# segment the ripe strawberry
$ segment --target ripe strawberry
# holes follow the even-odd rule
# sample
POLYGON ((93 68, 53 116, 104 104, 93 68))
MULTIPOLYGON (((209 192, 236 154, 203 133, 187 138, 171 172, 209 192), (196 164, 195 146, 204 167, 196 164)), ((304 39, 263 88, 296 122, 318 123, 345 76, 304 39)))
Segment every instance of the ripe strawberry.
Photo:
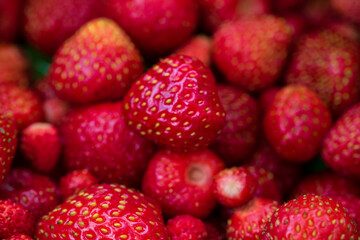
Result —
POLYGON ((179 215, 172 219, 169 219, 167 223, 167 228, 171 239, 174 240, 182 240, 186 239, 199 240, 206 240, 208 236, 205 224, 199 219, 191 216, 189 215, 179 215))
POLYGON ((277 202, 268 199, 260 198, 255 198, 249 202, 245 205, 239 208, 237 208, 232 216, 228 221, 227 226, 227 239, 239 239, 246 240, 261 239, 261 234, 265 227, 268 220, 272 215, 280 206, 277 202))
POLYGON ((59 134, 57 129, 52 125, 48 123, 41 123, 37 122, 30 125, 22 131, 21 142, 20 146, 21 150, 25 157, 29 160, 31 164, 37 171, 44 172, 49 172, 55 167, 58 160, 60 156, 61 150, 61 146, 59 134))
POLYGON ((334 239, 357 239, 358 237, 357 227, 352 218, 348 214, 342 205, 328 197, 311 194, 307 195, 304 195, 290 201, 281 206, 272 216, 267 224, 265 232, 262 239, 266 240, 281 239, 306 239, 311 240, 334 239))
POLYGON ((5 177, 9 170, 14 157, 18 142, 17 135, 17 131, 16 124, 10 119, 0 114, 0 184, 2 183, 5 177))
POLYGON ((145 1, 127 0, 104 0, 106 16, 115 20, 129 35, 136 45, 138 47, 147 54, 161 54, 168 53, 186 41, 192 34, 196 28, 198 17, 196 2, 192 0, 149 0, 145 1))
POLYGON ((360 2, 356 0, 331 0, 331 6, 339 13, 348 19, 359 25, 360 25, 360 2))
POLYGON ((17 235, 13 235, 10 237, 3 240, 32 240, 32 238, 30 236, 22 234, 15 234, 17 235))
POLYGON ((75 103, 87 103, 108 100, 113 100, 121 98, 130 87, 133 82, 143 71, 142 59, 135 47, 124 31, 117 26, 113 21, 104 18, 100 18, 91 21, 83 26, 59 48, 49 71, 49 77, 50 83, 59 97, 67 101, 75 103))
POLYGON ((216 174, 214 178, 214 192, 216 197, 220 204, 227 207, 239 207, 247 202, 253 198, 258 185, 258 181, 246 168, 242 167, 234 167, 229 169, 225 169, 216 174))
POLYGON ((324 137, 331 125, 331 117, 330 112, 318 96, 306 87, 294 85, 289 85, 280 90, 276 96, 272 104, 265 115, 263 123, 266 136, 270 144, 278 154, 288 161, 301 163, 311 160, 319 151, 324 137))
POLYGON ((225 163, 230 166, 238 165, 242 163, 251 156, 255 149, 260 127, 260 114, 258 106, 255 100, 250 95, 243 91, 230 86, 222 85, 217 85, 218 92, 220 99, 220 101, 226 113, 226 118, 225 125, 222 130, 222 132, 216 139, 212 145, 212 149, 220 156, 224 159, 225 163))
POLYGON ((189 57, 194 57, 202 61, 206 66, 210 66, 211 57, 212 49, 212 39, 204 35, 197 35, 199 36, 195 36, 185 43, 179 48, 176 50, 175 54, 182 55, 191 56, 189 57))
POLYGON ((65 117, 69 109, 69 108, 68 104, 64 101, 58 98, 52 98, 44 100, 43 104, 43 108, 45 116, 46 121, 50 123, 55 125, 59 125, 64 117, 65 117))
POLYGON ((35 238, 41 240, 86 238, 87 239, 139 239, 168 240, 169 237, 161 215, 161 211, 158 206, 153 204, 152 200, 133 189, 118 185, 109 185, 103 184, 90 187, 64 202, 42 219, 38 224, 36 231, 35 238))
POLYGON ((139 186, 148 161, 151 157, 153 152, 153 144, 141 136, 128 129, 124 120, 121 107, 121 103, 103 103, 70 111, 59 128, 61 134, 64 142, 64 161, 69 171, 80 169, 88 169, 100 182, 119 183, 131 186, 139 186))
POLYGON ((25 18, 24 25, 25 35, 29 43, 30 43, 43 52, 49 55, 53 54, 67 38, 69 38, 79 28, 85 23, 92 19, 100 16, 102 8, 98 0, 32 0, 27 2, 25 9, 25 18))
POLYGON ((330 30, 324 30, 309 34, 304 36, 298 43, 290 64, 286 77, 287 84, 299 84, 307 86, 316 93, 335 114, 339 115, 353 104, 359 101, 360 90, 358 80, 360 77, 360 48, 357 43, 342 36, 330 30))
POLYGON ((69 173, 65 176, 60 179, 60 184, 59 186, 63 199, 65 199, 81 191, 81 190, 96 184, 98 183, 98 181, 88 170, 84 169, 85 170, 76 170, 69 173))
POLYGON ((247 90, 250 91, 260 90, 272 85, 277 80, 285 62, 288 52, 288 48, 292 40, 292 32, 290 26, 281 18, 270 16, 261 17, 241 20, 225 24, 214 34, 214 61, 217 66, 226 77, 227 81, 247 90))
POLYGON ((182 55, 173 55, 160 61, 135 83, 126 95, 124 99, 124 117, 129 127, 157 143, 169 147, 174 150, 179 151, 191 151, 206 147, 213 141, 223 126, 225 119, 225 114, 216 91, 215 81, 210 69, 205 66, 200 60, 182 55))
POLYGON ((8 116, 16 120, 17 127, 20 130, 35 122, 42 121, 44 117, 41 102, 40 100, 32 91, 14 86, 0 86, 0 114, 8 116))
POLYGON ((18 34, 20 20, 22 7, 22 1, 20 0, 10 0, 12 1, 4 0, 0 0, 0 41, 14 41, 16 38, 18 34))
POLYGON ((15 234, 25 234, 32 235, 34 228, 35 222, 33 216, 26 210, 20 205, 9 200, 0 200, 0 238, 2 239, 7 238, 15 234))
POLYGON ((182 214, 188 214, 200 218, 207 217, 216 205, 216 199, 213 193, 213 177, 224 168, 224 164, 214 153, 209 150, 203 150, 198 152, 185 154, 186 153, 175 153, 168 150, 161 150, 150 161, 143 179, 142 189, 144 193, 158 201, 165 215, 171 217, 182 214))

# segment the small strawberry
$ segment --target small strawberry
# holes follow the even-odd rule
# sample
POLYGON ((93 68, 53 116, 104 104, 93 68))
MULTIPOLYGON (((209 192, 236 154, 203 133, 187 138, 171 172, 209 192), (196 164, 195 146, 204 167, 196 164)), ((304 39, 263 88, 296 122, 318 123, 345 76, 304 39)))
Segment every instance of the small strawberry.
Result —
POLYGON ((32 240, 32 238, 30 236, 22 234, 15 234, 17 235, 13 235, 10 237, 3 240, 32 240))
POLYGON ((23 1, 19 0, 0 0, 0 41, 13 41, 17 38, 20 23, 22 4, 23 1))
POLYGON ((294 85, 289 85, 280 90, 276 96, 272 104, 265 115, 263 123, 266 136, 270 144, 276 152, 286 160, 300 163, 309 161, 319 152, 322 142, 331 125, 331 117, 330 112, 318 96, 306 87, 294 85))
POLYGON ((0 184, 2 183, 5 177, 9 170, 15 154, 16 149, 18 144, 17 131, 16 124, 10 119, 0 114, 0 184))
POLYGON ((59 125, 64 117, 65 117, 69 109, 69 105, 64 101, 58 98, 52 98, 44 100, 43 104, 43 108, 45 116, 46 121, 50 123, 55 125, 59 125))
POLYGON ((205 224, 199 219, 191 216, 189 215, 179 215, 172 219, 169 219, 167 223, 167 228, 171 239, 174 240, 182 240, 186 239, 199 240, 207 240, 208 235, 207 232, 205 224))
POLYGON ((311 240, 334 239, 358 239, 357 227, 353 220, 341 204, 327 197, 311 194, 307 195, 304 195, 290 201, 281 206, 272 216, 268 222, 262 240, 285 239, 306 239, 311 240))
POLYGON ((35 238, 39 240, 66 239, 74 239, 78 238, 91 239, 134 239, 168 240, 169 238, 167 231, 162 218, 160 208, 156 205, 148 198, 141 193, 123 186, 117 185, 109 185, 103 184, 90 187, 69 199, 57 207, 39 222, 36 231, 35 238))
POLYGON ((191 56, 189 57, 194 57, 202 61, 206 66, 210 66, 211 57, 212 49, 212 39, 204 35, 197 35, 199 36, 195 36, 185 43, 179 48, 175 51, 175 54, 182 55, 191 56))
POLYGON ((65 164, 70 171, 78 169, 88 169, 100 182, 119 183, 131 186, 140 186, 142 176, 145 171, 148 161, 151 157, 153 152, 153 144, 141 136, 128 129, 127 125, 123 119, 123 115, 121 107, 121 103, 103 103, 70 111, 59 128, 64 144, 64 160, 65 164))
POLYGON ((359 25, 360 25, 360 2, 357 0, 331 0, 331 6, 339 13, 348 19, 359 25))
POLYGON ((292 40, 292 32, 290 27, 282 18, 271 16, 265 16, 256 18, 238 20, 224 25, 215 33, 213 46, 214 50, 214 61, 216 65, 226 77, 227 81, 247 90, 250 91, 260 90, 272 85, 278 78, 285 62, 288 52, 288 48, 292 40))
POLYGON ((84 169, 85 170, 76 170, 69 173, 65 176, 60 179, 60 184, 59 186, 63 199, 65 199, 81 191, 81 190, 96 184, 98 183, 98 181, 88 170, 84 169))
POLYGON ((83 26, 59 48, 49 71, 49 81, 58 96, 67 101, 75 103, 87 103, 108 100, 113 100, 121 98, 130 87, 133 82, 143 71, 142 59, 134 45, 124 31, 111 20, 103 18, 99 18, 91 21, 83 26))
POLYGON ((255 198, 249 202, 245 205, 239 208, 237 208, 232 216, 228 221, 227 226, 227 239, 239 239, 246 240, 261 239, 262 232, 264 229, 268 220, 272 215, 280 206, 277 202, 268 199, 260 198, 255 198))
POLYGON ((153 67, 135 83, 126 95, 124 99, 124 117, 130 128, 145 136, 149 139, 161 145, 167 146, 176 151, 191 151, 206 147, 211 143, 220 132, 225 120, 225 114, 216 91, 215 81, 210 69, 203 64, 200 60, 182 55, 174 55, 167 58, 163 59, 153 67))
POLYGON ((165 216, 173 217, 180 214, 188 214, 200 218, 207 217, 216 205, 216 199, 213 193, 213 177, 224 168, 224 164, 214 153, 209 150, 204 150, 193 153, 175 153, 168 150, 161 150, 150 161, 143 179, 142 189, 144 193, 158 201, 163 210, 165 216))

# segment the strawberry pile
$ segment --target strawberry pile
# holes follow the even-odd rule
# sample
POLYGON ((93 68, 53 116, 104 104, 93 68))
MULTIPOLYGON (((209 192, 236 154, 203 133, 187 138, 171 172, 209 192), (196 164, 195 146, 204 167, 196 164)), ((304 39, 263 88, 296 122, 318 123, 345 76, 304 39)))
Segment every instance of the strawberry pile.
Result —
POLYGON ((0 0, 0 239, 161 240, 360 240, 360 0, 25 0, 0 0))

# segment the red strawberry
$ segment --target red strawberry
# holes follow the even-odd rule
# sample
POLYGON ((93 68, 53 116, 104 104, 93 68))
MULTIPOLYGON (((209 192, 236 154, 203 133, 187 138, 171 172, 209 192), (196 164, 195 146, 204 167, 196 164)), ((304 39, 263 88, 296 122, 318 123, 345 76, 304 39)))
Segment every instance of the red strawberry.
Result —
POLYGON ((281 206, 272 216, 267 224, 265 232, 262 239, 266 240, 281 239, 306 239, 311 240, 334 239, 357 239, 358 237, 357 227, 352 218, 348 214, 342 205, 328 197, 311 194, 307 195, 304 195, 290 201, 281 206))
POLYGON ((35 122, 43 121, 44 116, 40 99, 35 95, 32 91, 14 86, 0 86, 0 114, 8 116, 12 118, 16 121, 17 126, 20 130, 35 122))
POLYGON ((263 91, 261 93, 258 100, 259 102, 260 107, 263 113, 267 112, 268 108, 269 109, 273 102, 277 93, 278 93, 281 88, 279 87, 273 87, 266 89, 263 91))
POLYGON ((338 12, 348 19, 359 25, 360 25, 360 2, 357 0, 331 0, 331 6, 338 12))
POLYGON ((196 28, 198 18, 196 2, 192 0, 142 0, 105 0, 106 16, 115 20, 129 35, 136 45, 143 51, 149 54, 162 54, 167 53, 173 50, 189 38, 196 28))
POLYGON ((50 123, 55 125, 59 125, 64 117, 65 117, 68 111, 69 107, 67 103, 62 100, 58 98, 52 98, 44 100, 43 104, 43 108, 45 115, 45 117, 46 121, 50 123))
POLYGON ((14 157, 18 142, 17 135, 17 131, 16 124, 10 119, 0 114, 0 184, 1 184, 9 170, 14 157))
POLYGON ((43 52, 50 55, 54 53, 66 39, 70 37, 79 28, 85 23, 92 19, 100 16, 102 7, 101 6, 100 1, 94 0, 32 0, 27 2, 25 9, 25 24, 24 28, 26 37, 29 42, 30 43, 43 52))
POLYGON ((143 71, 142 59, 135 47, 124 31, 117 26, 113 21, 104 18, 100 18, 91 21, 83 26, 59 48, 49 71, 49 77, 50 83, 58 95, 63 99, 70 102, 79 103, 87 103, 108 100, 113 100, 121 98, 130 87, 133 82, 143 71))
POLYGON ((357 43, 342 36, 330 30, 325 30, 309 34, 303 37, 296 46, 296 50, 292 58, 290 66, 287 72, 286 81, 289 84, 300 84, 308 87, 319 95, 326 105, 338 115, 355 103, 359 101, 360 90, 358 80, 360 77, 360 48, 357 43))
POLYGON ((244 204, 253 198, 258 185, 258 181, 254 177, 246 168, 242 167, 234 167, 229 169, 225 169, 219 172, 214 178, 214 192, 216 197, 220 204, 227 207, 238 207, 244 204))
POLYGON ((84 238, 89 239, 134 239, 168 240, 169 237, 161 215, 161 209, 141 193, 133 189, 129 189, 124 186, 103 184, 90 187, 64 202, 56 208, 41 220, 37 227, 35 238, 39 240, 66 239, 84 238))
POLYGON ((270 144, 277 153, 285 159, 292 162, 306 162, 312 159, 319 151, 324 137, 331 125, 331 117, 330 112, 318 96, 306 87, 294 85, 289 85, 280 90, 276 96, 272 104, 265 115, 263 123, 266 136, 270 144))
POLYGON ((270 200, 262 198, 255 198, 245 205, 239 208, 237 208, 232 216, 228 221, 227 226, 227 239, 239 239, 246 240, 261 239, 261 234, 265 227, 268 220, 272 215, 280 206, 277 202, 270 200))
POLYGON ((29 160, 31 164, 37 171, 44 172, 49 172, 55 167, 58 160, 60 156, 61 150, 61 146, 59 134, 57 129, 52 125, 48 123, 35 123, 30 125, 22 131, 21 142, 20 148, 25 157, 29 160))
POLYGON ((18 33, 22 7, 22 2, 24 1, 18 0, 0 0, 0 41, 14 41, 16 38, 18 33))
POLYGON ((212 49, 212 39, 204 35, 197 35, 199 36, 195 36, 185 43, 179 48, 176 50, 175 54, 182 55, 191 56, 189 57, 194 57, 202 61, 206 66, 210 66, 211 57, 212 49))
POLYGON ((161 150, 153 157, 149 164, 143 179, 142 189, 144 193, 158 201, 162 208, 165 215, 171 217, 181 214, 188 214, 200 218, 207 217, 216 205, 216 199, 213 193, 213 177, 224 168, 224 163, 213 153, 209 150, 205 150, 193 153, 175 153, 168 150, 161 150))
POLYGON ((124 102, 124 116, 129 127, 157 143, 178 151, 189 151, 203 148, 209 145, 220 132, 225 120, 225 114, 216 91, 215 81, 210 69, 205 66, 201 61, 190 57, 179 55, 174 55, 160 61, 135 83, 125 97, 124 102))
POLYGON ((179 215, 172 219, 169 219, 167 223, 167 228, 169 232, 170 238, 173 240, 182 240, 186 239, 199 240, 206 240, 208 236, 205 224, 199 219, 191 216, 189 215, 179 215))
POLYGON ((285 62, 286 57, 288 53, 288 48, 292 40, 292 32, 290 26, 281 18, 270 16, 240 20, 223 25, 214 35, 214 61, 217 66, 226 77, 229 82, 250 91, 260 90, 272 85, 277 80, 285 62))
POLYGON ((121 103, 104 103, 74 110, 68 114, 60 126, 60 130, 64 143, 64 161, 68 170, 87 169, 101 182, 115 183, 119 183, 131 186, 139 186, 148 161, 151 157, 153 152, 153 146, 151 142, 140 136, 128 129, 124 120, 121 107, 121 103))
POLYGON ((342 204, 347 211, 350 217, 354 219, 355 223, 359 226, 360 222, 360 211, 359 207, 360 203, 360 198, 352 195, 340 195, 336 194, 338 195, 329 195, 329 197, 330 197, 336 201, 337 201, 342 204))
POLYGON ((32 240, 32 238, 30 236, 22 234, 15 234, 17 235, 13 235, 10 237, 3 240, 32 240))
POLYGON ((20 205, 9 200, 0 200, 0 238, 2 239, 7 238, 15 234, 25 234, 32 235, 34 228, 35 222, 33 216, 26 210, 20 205))
POLYGON ((59 187, 63 198, 64 199, 80 192, 81 190, 96 184, 98 183, 98 181, 88 170, 84 169, 85 170, 76 170, 69 173, 65 176, 60 179, 60 183, 59 187))
POLYGON ((250 95, 243 91, 230 86, 222 85, 217 85, 218 92, 222 106, 223 106, 226 114, 226 121, 221 134, 217 137, 212 146, 212 148, 222 157, 228 166, 238 165, 245 162, 245 160, 251 156, 255 149, 260 126, 260 114, 258 106, 255 100, 250 95))

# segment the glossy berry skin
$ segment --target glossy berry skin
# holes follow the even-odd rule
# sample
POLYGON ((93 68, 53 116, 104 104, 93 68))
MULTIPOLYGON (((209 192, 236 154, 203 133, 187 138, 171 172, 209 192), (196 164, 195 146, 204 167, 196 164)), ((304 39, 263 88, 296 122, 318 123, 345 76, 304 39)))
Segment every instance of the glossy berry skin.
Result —
POLYGON ((185 43, 179 48, 175 51, 175 54, 182 55, 191 56, 189 57, 194 57, 202 61, 206 66, 210 66, 211 61, 212 45, 212 39, 205 35, 198 35, 193 37, 185 43))
POLYGON ((360 4, 358 1, 354 0, 342 0, 344 1, 338 0, 331 0, 331 6, 339 13, 348 19, 359 25, 360 25, 360 4))
POLYGON ((165 216, 173 217, 182 214, 188 214, 200 218, 204 218, 208 216, 216 205, 216 199, 212 189, 213 177, 224 168, 224 164, 214 153, 209 150, 204 150, 192 153, 175 153, 168 150, 160 150, 150 161, 143 179, 142 189, 144 193, 158 201, 162 209, 165 216))
POLYGON ((295 52, 290 62, 290 66, 286 74, 286 84, 298 84, 306 86, 319 95, 326 105, 337 115, 339 115, 355 103, 359 101, 360 87, 358 80, 360 76, 360 47, 357 42, 350 40, 331 30, 324 30, 306 35, 297 43, 295 52))
POLYGON ((104 103, 81 108, 70 111, 59 128, 64 142, 64 161, 68 170, 87 169, 101 182, 114 183, 119 183, 131 186, 139 186, 148 162, 152 155, 153 151, 153 144, 141 136, 130 130, 128 128, 124 120, 120 102, 116 103, 104 103))
POLYGON ((67 200, 52 211, 39 222, 36 231, 35 238, 40 240, 47 239, 73 239, 81 237, 89 239, 138 239, 169 240, 168 234, 162 218, 160 208, 156 205, 148 198, 141 193, 124 186, 103 184, 90 187, 71 198, 67 200))
POLYGON ((285 62, 286 57, 288 53, 288 48, 292 40, 292 32, 290 26, 281 18, 269 16, 255 18, 243 19, 223 25, 214 35, 214 62, 219 69, 225 76, 228 82, 249 91, 261 90, 271 85, 277 80, 285 62))
POLYGON ((215 81, 210 69, 203 64, 200 60, 182 55, 174 55, 162 60, 148 71, 145 75, 138 79, 124 98, 124 116, 126 121, 130 128, 145 136, 156 143, 170 148, 177 151, 193 151, 208 146, 220 132, 225 120, 225 114, 216 91, 215 81))
POLYGON ((27 2, 25 9, 24 26, 25 35, 29 43, 30 43, 45 54, 52 55, 59 48, 64 41, 70 37, 84 24, 92 19, 100 16, 101 12, 101 6, 97 0, 32 0, 27 2))
POLYGON ((175 0, 105 0, 105 15, 114 20, 126 31, 137 46, 148 55, 155 55, 168 53, 186 41, 192 34, 197 26, 198 16, 196 2, 192 0, 183 0, 181 1, 175 0))
POLYGON ((113 100, 121 98, 130 87, 133 82, 143 71, 142 59, 134 45, 124 31, 114 22, 105 18, 99 18, 91 21, 82 26, 79 30, 60 47, 55 56, 49 74, 50 83, 58 96, 67 101, 74 103, 90 103, 107 100, 113 100))
POLYGON ((32 238, 30 236, 22 234, 15 234, 17 235, 13 235, 10 237, 3 240, 32 240, 32 238))
POLYGON ((10 118, 3 116, 5 115, 0 115, 0 184, 1 184, 9 170, 15 154, 16 149, 18 144, 17 131, 16 125, 10 118))
POLYGON ((270 144, 276 152, 286 160, 293 162, 300 163, 309 161, 319 152, 323 139, 330 128, 331 124, 331 117, 330 112, 317 95, 306 87, 295 85, 289 85, 280 90, 264 117, 263 124, 265 134, 270 144))
POLYGON ((231 86, 218 84, 217 88, 220 100, 226 114, 226 121, 221 133, 215 140, 211 147, 225 162, 229 166, 239 165, 251 156, 255 149, 260 128, 260 115, 259 108, 255 100, 246 92, 231 86))
POLYGON ((358 239, 357 227, 352 218, 348 214, 342 205, 335 201, 327 197, 311 194, 308 195, 304 195, 290 201, 281 206, 272 216, 267 224, 265 232, 262 239, 266 240, 281 239, 303 239, 305 235, 310 240, 333 239, 358 239))
POLYGON ((179 215, 174 218, 168 220, 167 224, 167 228, 171 239, 174 240, 192 239, 195 240, 208 240, 207 236, 208 236, 205 224, 199 219, 191 216, 189 215, 179 215))
POLYGON ((342 204, 347 211, 349 215, 355 222, 359 227, 360 221, 360 209, 359 211, 360 198, 352 195, 328 195, 328 197, 330 197, 336 201, 337 201, 342 204))
POLYGON ((89 172, 90 171, 85 169, 83 170, 76 170, 69 173, 60 179, 60 183, 59 186, 63 199, 65 199, 81 191, 81 190, 96 184, 98 183, 98 180, 89 172))
POLYGON ((262 231, 265 229, 266 223, 272 215, 280 206, 277 202, 268 199, 262 198, 255 198, 249 202, 245 205, 239 208, 236 208, 234 213, 228 221, 227 224, 227 239, 238 240, 240 239, 245 240, 261 239, 262 231))

